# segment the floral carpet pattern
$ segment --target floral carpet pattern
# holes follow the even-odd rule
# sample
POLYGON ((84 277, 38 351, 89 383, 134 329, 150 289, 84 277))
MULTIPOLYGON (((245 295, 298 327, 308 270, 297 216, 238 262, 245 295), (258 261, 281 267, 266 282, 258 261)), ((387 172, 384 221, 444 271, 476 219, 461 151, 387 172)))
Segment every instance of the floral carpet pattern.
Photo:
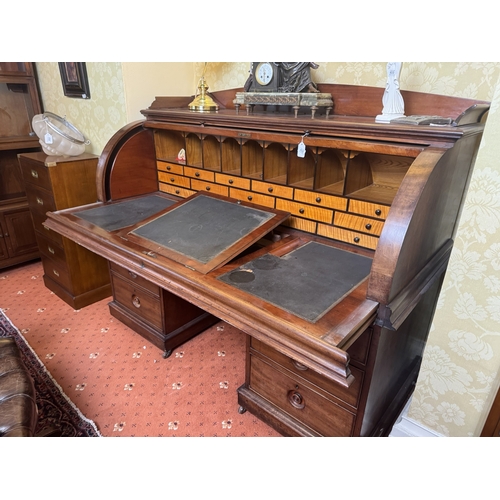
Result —
POLYGON ((33 380, 36 392, 36 402, 38 410, 37 426, 35 430, 35 435, 42 435, 62 437, 97 437, 101 436, 94 422, 84 417, 78 409, 62 391, 45 368, 19 331, 0 310, 0 337, 13 337, 20 351, 23 362, 33 380))
POLYGON ((57 383, 84 415, 95 422, 102 436, 159 437, 280 436, 277 432, 248 412, 238 414, 237 388, 244 383, 245 363, 245 334, 222 321, 176 349, 169 358, 164 359, 161 351, 109 314, 108 298, 79 310, 74 310, 44 286, 42 263, 36 261, 0 271, 0 307, 26 339, 57 383))

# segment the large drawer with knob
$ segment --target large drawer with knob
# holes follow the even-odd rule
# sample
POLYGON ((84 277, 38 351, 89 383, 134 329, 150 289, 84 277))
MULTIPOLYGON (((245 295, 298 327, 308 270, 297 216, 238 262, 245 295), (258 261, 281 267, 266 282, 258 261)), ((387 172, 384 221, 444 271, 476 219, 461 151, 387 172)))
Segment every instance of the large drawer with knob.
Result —
POLYGON ((137 283, 132 282, 112 272, 111 278, 114 300, 119 304, 149 324, 161 331, 163 330, 161 305, 159 296, 146 288, 141 286, 137 283))
POLYGON ((279 409, 320 435, 327 436, 349 436, 353 433, 356 414, 340 406, 325 392, 318 390, 318 388, 301 378, 280 370, 271 363, 258 356, 253 355, 250 362, 249 389, 271 403, 279 409))
POLYGON ((250 353, 253 360, 256 355, 274 362, 285 371, 290 372, 290 376, 296 380, 304 381, 326 392, 334 398, 346 403, 354 408, 357 408, 363 380, 364 376, 364 372, 357 368, 351 366, 351 372, 354 377, 354 382, 347 388, 333 381, 310 369, 291 358, 277 351, 269 346, 254 338, 250 339, 250 353))

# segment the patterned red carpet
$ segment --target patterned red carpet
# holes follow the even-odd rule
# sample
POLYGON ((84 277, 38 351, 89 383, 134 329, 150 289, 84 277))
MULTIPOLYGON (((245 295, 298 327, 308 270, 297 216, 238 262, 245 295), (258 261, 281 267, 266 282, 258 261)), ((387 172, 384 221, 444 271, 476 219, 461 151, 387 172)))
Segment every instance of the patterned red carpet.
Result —
POLYGON ((109 314, 108 299, 76 311, 47 289, 43 282, 43 268, 39 261, 17 267, 0 270, 0 307, 22 334, 66 394, 86 417, 94 421, 103 436, 155 436, 213 437, 220 436, 280 436, 275 431, 248 412, 239 415, 236 390, 244 381, 245 335, 222 321, 175 350, 168 359, 162 359, 162 352, 109 314))

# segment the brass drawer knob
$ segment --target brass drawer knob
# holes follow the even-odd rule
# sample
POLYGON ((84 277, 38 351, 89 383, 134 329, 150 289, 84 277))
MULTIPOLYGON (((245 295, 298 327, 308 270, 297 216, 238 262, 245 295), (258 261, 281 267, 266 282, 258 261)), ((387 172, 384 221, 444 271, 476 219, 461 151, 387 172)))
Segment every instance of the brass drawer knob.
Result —
POLYGON ((44 202, 43 201, 40 197, 36 197, 36 200, 38 204, 43 206, 44 202))
POLYGON ((32 177, 37 179, 38 177, 38 172, 34 170, 31 170, 31 173, 32 177))
POLYGON ((290 390, 287 395, 289 403, 295 408, 302 410, 305 406, 305 401, 301 394, 298 391, 294 390, 290 390))
POLYGON ((53 274, 58 277, 60 276, 59 272, 57 270, 53 269, 53 274))
POLYGON ((139 308, 141 307, 140 298, 138 296, 134 295, 132 295, 132 305, 133 303, 134 307, 139 308))
POLYGON ((48 249, 49 253, 54 254, 55 254, 55 253, 54 249, 50 246, 48 246, 48 249))

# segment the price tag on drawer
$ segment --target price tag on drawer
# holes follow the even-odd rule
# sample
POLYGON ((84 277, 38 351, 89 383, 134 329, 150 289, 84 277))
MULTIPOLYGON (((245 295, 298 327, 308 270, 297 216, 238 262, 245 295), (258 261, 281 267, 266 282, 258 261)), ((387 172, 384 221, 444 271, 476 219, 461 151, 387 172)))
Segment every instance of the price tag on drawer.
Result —
POLYGON ((303 141, 302 141, 298 144, 297 151, 297 155, 298 157, 303 158, 305 157, 306 147, 303 141))

